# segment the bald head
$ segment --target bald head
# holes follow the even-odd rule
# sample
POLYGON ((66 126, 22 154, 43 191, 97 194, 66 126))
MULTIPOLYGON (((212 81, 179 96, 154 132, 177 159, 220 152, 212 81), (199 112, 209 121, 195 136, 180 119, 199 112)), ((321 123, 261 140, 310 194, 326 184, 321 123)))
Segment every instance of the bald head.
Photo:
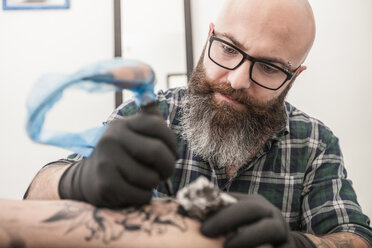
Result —
POLYGON ((226 0, 224 5, 216 22, 216 32, 221 32, 232 36, 244 45, 244 49, 252 56, 273 56, 282 58, 288 60, 289 64, 299 65, 304 61, 312 46, 315 36, 315 23, 312 10, 307 0, 226 0))

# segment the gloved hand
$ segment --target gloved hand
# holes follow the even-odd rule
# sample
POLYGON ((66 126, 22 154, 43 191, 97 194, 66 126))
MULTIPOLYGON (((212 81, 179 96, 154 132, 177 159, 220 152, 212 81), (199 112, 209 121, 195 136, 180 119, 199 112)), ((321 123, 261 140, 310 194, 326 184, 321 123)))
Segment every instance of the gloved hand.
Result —
POLYGON ((218 212, 207 218, 202 225, 201 232, 208 237, 216 237, 222 235, 226 235, 227 239, 224 246, 228 248, 245 247, 256 247, 262 245, 269 245, 269 247, 291 248, 306 247, 315 248, 315 245, 303 234, 299 232, 291 232, 288 225, 285 221, 279 209, 278 209, 263 197, 259 195, 249 195, 233 193, 232 196, 238 199, 237 203, 222 209, 218 212))
POLYGON ((62 199, 70 199, 88 202, 99 207, 108 207, 113 208, 140 205, 149 203, 152 195, 152 189, 163 180, 165 180, 172 175, 175 163, 178 157, 176 137, 174 133, 167 127, 163 118, 158 115, 146 113, 140 113, 133 116, 116 120, 109 124, 107 128, 91 155, 87 158, 74 164, 64 173, 59 183, 59 193, 62 199))

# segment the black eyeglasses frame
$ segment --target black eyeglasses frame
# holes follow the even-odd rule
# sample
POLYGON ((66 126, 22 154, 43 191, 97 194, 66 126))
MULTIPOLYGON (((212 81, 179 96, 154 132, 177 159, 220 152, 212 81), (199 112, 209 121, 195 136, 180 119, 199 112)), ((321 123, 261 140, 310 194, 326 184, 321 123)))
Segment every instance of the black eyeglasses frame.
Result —
POLYGON ((292 79, 294 75, 296 75, 297 72, 301 66, 301 65, 297 67, 293 73, 289 72, 289 71, 269 62, 268 62, 264 60, 258 59, 249 55, 234 45, 222 39, 215 36, 212 31, 209 40, 208 57, 216 64, 221 67, 228 70, 234 70, 240 66, 245 60, 246 59, 252 62, 250 66, 250 72, 249 72, 251 80, 258 85, 269 90, 273 90, 274 91, 280 89, 287 81, 292 79), (271 88, 263 85, 259 83, 252 78, 252 72, 253 66, 256 62, 260 62, 266 64, 275 68, 281 71, 287 75, 287 77, 281 85, 276 88, 271 88), (241 61, 236 66, 232 68, 226 67, 218 63, 213 59, 212 58, 210 54, 212 44, 214 40, 220 41, 221 42, 235 49, 243 55, 243 57, 241 61))

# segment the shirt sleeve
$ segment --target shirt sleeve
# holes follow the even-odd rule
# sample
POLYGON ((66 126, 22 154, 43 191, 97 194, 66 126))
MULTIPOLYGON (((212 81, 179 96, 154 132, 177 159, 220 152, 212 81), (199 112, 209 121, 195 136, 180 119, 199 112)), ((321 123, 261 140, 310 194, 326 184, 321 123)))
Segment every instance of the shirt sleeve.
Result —
POLYGON ((358 204, 356 194, 352 186, 352 182, 347 178, 347 173, 344 166, 343 157, 339 145, 338 138, 333 135, 329 130, 324 131, 326 134, 320 142, 320 148, 318 153, 307 172, 305 178, 303 194, 302 215, 302 229, 307 232, 317 235, 323 235, 329 233, 346 231, 347 232, 352 232, 361 236, 372 243, 372 233, 369 218, 363 214, 360 205, 358 204))
MULTIPOLYGON (((109 123, 114 120, 120 117, 129 116, 137 113, 140 112, 140 108, 135 103, 134 99, 129 99, 123 103, 113 111, 111 115, 110 115, 105 123, 109 123)), ((172 99, 174 95, 174 90, 168 90, 165 92, 161 90, 159 90, 156 96, 158 103, 159 108, 165 119, 167 119, 169 114, 170 105, 172 105, 172 99)))
POLYGON ((140 111, 140 109, 136 104, 134 100, 135 99, 129 99, 123 103, 112 112, 105 123, 109 123, 114 120, 120 117, 129 116, 134 114, 140 111))

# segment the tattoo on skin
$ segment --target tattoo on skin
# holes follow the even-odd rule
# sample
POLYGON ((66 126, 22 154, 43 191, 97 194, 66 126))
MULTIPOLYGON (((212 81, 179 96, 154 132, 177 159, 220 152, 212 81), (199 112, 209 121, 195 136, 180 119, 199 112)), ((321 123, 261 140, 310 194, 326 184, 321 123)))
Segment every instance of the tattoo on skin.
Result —
POLYGON ((86 241, 97 240, 102 240, 103 244, 108 244, 119 239, 128 232, 144 232, 151 236, 153 234, 165 234, 171 227, 183 232, 187 231, 188 227, 185 221, 185 217, 177 214, 177 204, 171 204, 164 208, 163 205, 132 208, 120 210, 114 210, 102 208, 94 208, 90 206, 71 203, 71 201, 64 204, 63 209, 43 221, 43 223, 53 223, 63 221, 70 221, 70 224, 65 233, 66 235, 72 232, 78 228, 83 228, 87 230, 89 234, 85 238, 86 241))
POLYGON ((316 240, 312 240, 316 247, 323 248, 367 248, 371 247, 365 240, 361 239, 360 240, 364 243, 362 244, 354 240, 355 238, 353 234, 333 234, 325 236, 321 238, 317 238, 316 240))
POLYGON ((332 248, 334 247, 330 245, 329 242, 323 239, 318 239, 315 241, 314 239, 313 242, 315 246, 315 247, 328 248, 332 248))
MULTIPOLYGON (((26 243, 22 238, 22 237, 17 234, 17 233, 9 231, 7 227, 6 229, 6 223, 5 226, 1 226, 0 224, 0 233, 2 233, 9 238, 9 242, 4 247, 15 248, 27 248, 26 243)), ((3 247, 1 244, 2 243, 0 239, 0 241, 0 247, 3 247)))
POLYGON ((17 236, 13 234, 14 235, 9 235, 10 239, 11 239, 10 241, 9 248, 26 248, 26 244, 22 238, 17 236))
POLYGON ((344 239, 340 240, 334 237, 329 237, 328 239, 332 241, 336 246, 338 248, 346 248, 355 247, 354 245, 353 247, 353 243, 352 240, 348 239, 349 240, 344 239))

